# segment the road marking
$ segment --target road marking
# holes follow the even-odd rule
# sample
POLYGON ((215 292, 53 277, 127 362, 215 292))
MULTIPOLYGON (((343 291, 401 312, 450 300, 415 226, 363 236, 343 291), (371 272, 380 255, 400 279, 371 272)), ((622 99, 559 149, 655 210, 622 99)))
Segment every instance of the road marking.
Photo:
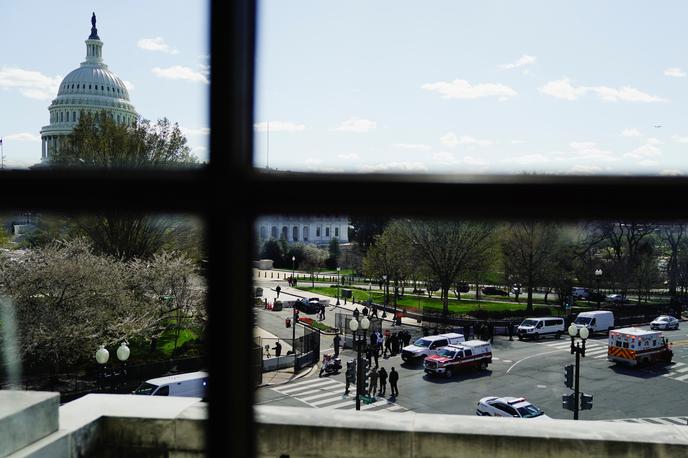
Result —
POLYGON ((547 386, 545 385, 537 385, 537 388, 547 388, 547 386))
POLYGON ((332 391, 328 391, 326 392, 310 396, 299 398, 300 400, 309 402, 317 399, 322 398, 329 396, 330 396, 334 393, 332 391))
POLYGON ((673 378, 674 380, 678 380, 681 381, 686 380, 688 379, 688 375, 684 375, 682 376, 673 378))
POLYGON ((520 360, 519 360, 509 367, 506 372, 508 374, 515 366, 524 361, 528 359, 536 357, 559 352, 561 350, 556 350, 552 351, 546 352, 535 354, 536 355, 531 355, 520 360))
MULTIPOLYGON (((326 399, 308 403, 313 406, 323 405, 329 403, 341 401, 342 399, 346 399, 345 396, 347 395, 337 394, 333 397, 326 399)), ((347 399, 347 403, 351 401, 351 399, 347 399)), ((303 400, 301 399, 299 398, 299 400, 303 400)))
POLYGON ((593 357, 597 359, 602 358, 607 358, 608 356, 607 352, 597 356, 595 356, 593 357))
POLYGON ((656 418, 634 418, 620 419, 600 420, 603 421, 616 422, 639 423, 651 424, 672 425, 686 425, 688 418, 684 417, 660 417, 656 418))
POLYGON ((323 385, 329 385, 337 381, 326 379, 319 379, 317 383, 313 383, 306 386, 298 386, 292 387, 288 386, 284 388, 275 388, 276 391, 286 394, 292 394, 303 390, 307 390, 313 388, 317 386, 319 387, 323 385))
POLYGON ((685 368, 682 368, 674 370, 674 372, 676 372, 681 373, 686 372, 688 371, 688 367, 683 367, 685 368))
POLYGON ((503 360, 503 362, 508 363, 514 362, 511 360, 503 360))
POLYGON ((323 380, 327 380, 329 379, 317 378, 311 378, 313 379, 309 379, 302 381, 298 382, 290 383, 285 388, 289 387, 293 387, 305 385, 312 384, 323 381, 323 380))
POLYGON ((501 359, 497 357, 493 357, 492 360, 494 361, 498 361, 501 359))

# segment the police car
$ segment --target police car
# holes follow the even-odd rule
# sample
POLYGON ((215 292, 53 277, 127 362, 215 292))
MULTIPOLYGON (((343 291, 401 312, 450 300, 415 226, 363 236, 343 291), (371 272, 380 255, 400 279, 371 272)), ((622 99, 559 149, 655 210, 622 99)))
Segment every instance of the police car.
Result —
POLYGON ((673 329, 679 330, 679 320, 672 316, 662 315, 657 318, 651 322, 651 329, 662 329, 666 330, 673 329))
POLYGON ((514 397, 484 397, 477 403, 476 415, 481 416, 486 416, 520 418, 532 418, 549 419, 549 417, 540 409, 522 397, 518 398, 514 397))

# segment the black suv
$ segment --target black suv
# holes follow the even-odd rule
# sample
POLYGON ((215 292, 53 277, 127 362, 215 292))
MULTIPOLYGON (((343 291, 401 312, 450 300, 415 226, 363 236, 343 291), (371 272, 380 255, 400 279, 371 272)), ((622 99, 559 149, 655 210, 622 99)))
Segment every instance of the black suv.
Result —
POLYGON ((488 295, 492 295, 507 296, 508 294, 506 291, 499 289, 495 287, 485 287, 481 290, 483 294, 488 295))
POLYGON ((302 299, 296 302, 295 307, 299 310, 307 314, 314 314, 320 312, 320 306, 319 302, 312 301, 308 301, 304 299, 302 299))

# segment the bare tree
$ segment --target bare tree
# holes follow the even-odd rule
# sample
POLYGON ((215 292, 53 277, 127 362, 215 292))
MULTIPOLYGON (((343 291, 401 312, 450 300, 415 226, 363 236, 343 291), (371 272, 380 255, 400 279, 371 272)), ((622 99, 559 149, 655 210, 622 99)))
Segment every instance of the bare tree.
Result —
POLYGON ((530 313, 533 309, 533 288, 542 283, 545 273, 549 268, 554 254, 553 248, 558 238, 558 228, 555 224, 530 221, 528 222, 520 222, 511 224, 505 231, 502 238, 503 261, 505 266, 505 271, 510 273, 520 283, 526 287, 527 293, 527 309, 530 313))
POLYGON ((443 314, 448 315, 448 294, 453 281, 464 269, 472 264, 473 260, 489 249, 494 231, 494 225, 487 223, 481 223, 445 221, 404 220, 403 224, 405 233, 409 244, 417 255, 433 274, 439 284, 443 303, 443 314))

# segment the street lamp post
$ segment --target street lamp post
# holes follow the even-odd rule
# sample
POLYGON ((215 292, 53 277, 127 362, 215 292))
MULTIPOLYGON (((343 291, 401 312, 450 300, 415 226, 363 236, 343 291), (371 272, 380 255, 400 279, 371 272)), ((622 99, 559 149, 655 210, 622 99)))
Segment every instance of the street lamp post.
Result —
POLYGON ((102 391, 103 387, 106 370, 106 364, 109 358, 109 353, 107 349, 106 350, 104 345, 100 345, 99 349, 95 353, 95 358, 97 362, 100 366, 99 367, 99 373, 98 377, 99 383, 99 390, 102 391))
POLYGON ((602 269, 596 269, 594 273, 597 281, 597 295, 598 309, 600 306, 600 281, 603 273, 602 269))
POLYGON ((571 354, 576 354, 575 369, 574 395, 573 404, 574 420, 579 420, 580 396, 580 356, 585 357, 585 342, 589 335, 589 331, 586 326, 579 329, 572 323, 567 330, 571 338, 571 346, 570 348, 571 354), (575 342, 575 337, 578 333, 582 342, 575 342))
POLYGON ((337 272, 337 300, 336 305, 340 305, 340 267, 338 267, 336 268, 337 272))
POLYGON ((295 256, 292 256, 292 285, 295 278, 295 256))
POLYGON ((366 340, 365 331, 370 327, 370 321, 364 315, 360 322, 352 318, 349 322, 349 327, 353 333, 353 341, 356 347, 357 351, 356 397, 356 410, 360 410, 360 399, 363 381, 363 367, 361 355, 362 347, 366 340), (362 332, 357 332, 360 328, 362 332))

